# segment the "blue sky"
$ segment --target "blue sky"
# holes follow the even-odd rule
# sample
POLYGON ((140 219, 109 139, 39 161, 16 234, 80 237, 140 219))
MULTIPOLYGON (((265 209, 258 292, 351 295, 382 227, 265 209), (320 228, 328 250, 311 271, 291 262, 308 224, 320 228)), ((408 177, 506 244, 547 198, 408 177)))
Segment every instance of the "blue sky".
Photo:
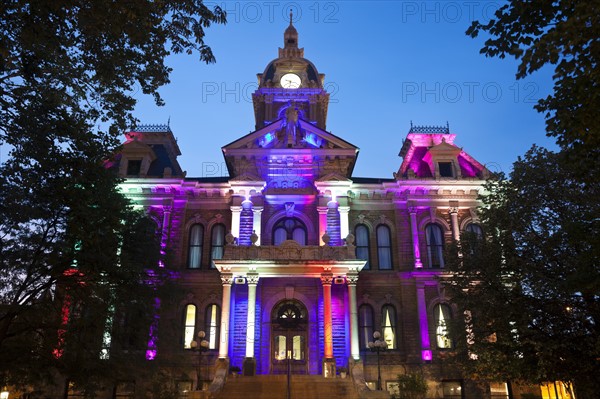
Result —
POLYGON ((485 38, 472 39, 464 34, 473 19, 487 21, 503 1, 213 1, 204 3, 221 5, 228 13, 228 25, 208 28, 206 40, 216 54, 217 64, 206 65, 199 62, 195 56, 172 56, 169 61, 173 69, 171 84, 160 90, 167 105, 156 107, 150 98, 139 95, 136 116, 143 124, 170 123, 183 154, 178 160, 191 178, 226 175, 221 150, 222 146, 254 130, 254 117, 251 95, 257 86, 256 74, 261 73, 283 45, 283 33, 289 22, 289 9, 294 9, 294 25, 299 33, 299 44, 320 72, 325 74, 326 87, 331 94, 327 130, 359 147, 360 153, 353 175, 364 177, 391 177, 401 163, 398 153, 412 121, 415 125, 450 125, 451 132, 457 134, 455 143, 493 171, 510 171, 512 163, 533 144, 552 146, 554 141, 545 137, 543 116, 533 109, 535 101, 549 94, 552 86, 551 69, 546 69, 517 82, 515 76, 517 63, 511 59, 489 59, 478 53, 485 38))

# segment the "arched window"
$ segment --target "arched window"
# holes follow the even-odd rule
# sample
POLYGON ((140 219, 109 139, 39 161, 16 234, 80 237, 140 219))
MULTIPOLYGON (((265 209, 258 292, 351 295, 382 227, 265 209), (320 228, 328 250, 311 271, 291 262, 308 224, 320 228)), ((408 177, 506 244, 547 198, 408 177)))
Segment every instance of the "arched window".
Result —
POLYGON ((483 230, 482 228, 479 224, 471 223, 467 225, 465 230, 470 233, 474 234, 478 239, 482 239, 483 237, 483 230))
POLYGON ((443 233, 442 229, 439 225, 435 224, 428 224, 426 227, 426 238, 428 258, 428 266, 431 268, 444 268, 443 249, 443 233))
POLYGON ((303 222, 297 218, 289 217, 288 218, 284 218, 278 221, 273 228, 273 245, 277 246, 286 240, 293 240, 302 246, 306 245, 307 239, 307 229, 303 222))
POLYGON ((373 340, 374 327, 373 316, 373 310, 371 306, 367 304, 364 304, 359 307, 358 312, 358 319, 359 341, 360 349, 364 350, 368 348, 368 342, 373 340))
POLYGON ((382 308, 382 317, 381 321, 382 335, 388 346, 388 349, 396 349, 397 347, 396 343, 397 339, 396 334, 396 311, 393 305, 384 305, 382 308))
POLYGON ((224 252, 225 232, 225 228, 224 224, 219 223, 212 227, 211 238, 211 268, 213 267, 212 260, 222 259, 224 252))
POLYGON ((217 349, 218 347, 220 331, 220 320, 221 312, 220 307, 216 304, 211 304, 207 306, 206 311, 205 317, 206 339, 209 344, 208 349, 217 349))
POLYGON ((386 270, 391 270, 392 268, 391 236, 390 230, 387 225, 379 224, 376 229, 378 255, 379 269, 386 270))
POLYGON ((442 349, 451 349, 453 345, 452 341, 449 335, 448 325, 452 317, 450 307, 446 304, 437 304, 434 308, 434 317, 436 328, 436 342, 437 348, 442 349))
POLYGON ((370 269, 370 258, 369 235, 369 231, 367 226, 363 224, 356 225, 354 233, 355 237, 355 248, 356 258, 359 259, 365 260, 367 261, 363 269, 370 269))
POLYGON ((196 317, 196 306, 192 304, 187 304, 184 310, 184 330, 183 339, 184 349, 191 349, 191 342, 195 339, 196 317))
POLYGON ((190 229, 189 243, 188 252, 188 268, 197 269, 201 267, 204 232, 204 227, 200 224, 194 224, 190 229))

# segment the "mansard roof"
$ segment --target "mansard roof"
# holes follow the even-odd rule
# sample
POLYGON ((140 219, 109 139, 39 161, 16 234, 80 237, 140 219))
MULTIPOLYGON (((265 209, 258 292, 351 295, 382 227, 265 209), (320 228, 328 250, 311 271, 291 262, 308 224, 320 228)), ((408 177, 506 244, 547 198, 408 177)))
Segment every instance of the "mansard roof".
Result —
POLYGON ((455 163, 458 174, 455 178, 474 178, 485 179, 489 173, 485 167, 461 148, 454 144, 456 135, 451 133, 449 127, 423 126, 415 126, 411 124, 411 128, 402 146, 399 156, 403 157, 403 161, 396 175, 396 179, 417 178, 438 178, 436 162, 443 162, 455 163))

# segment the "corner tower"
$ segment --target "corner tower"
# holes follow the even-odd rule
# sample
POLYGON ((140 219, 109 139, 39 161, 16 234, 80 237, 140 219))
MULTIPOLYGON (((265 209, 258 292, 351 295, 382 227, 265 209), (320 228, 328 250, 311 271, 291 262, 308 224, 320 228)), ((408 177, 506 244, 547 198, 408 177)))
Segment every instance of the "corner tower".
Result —
POLYGON ((292 22, 292 16, 290 12, 290 24, 284 32, 284 48, 279 48, 278 57, 269 63, 262 74, 257 74, 259 88, 253 94, 256 130, 260 129, 285 116, 286 110, 291 107, 298 111, 298 117, 324 130, 326 129, 327 110, 329 101, 329 95, 323 87, 325 75, 319 73, 315 65, 304 57, 304 48, 299 48, 298 33, 292 22))

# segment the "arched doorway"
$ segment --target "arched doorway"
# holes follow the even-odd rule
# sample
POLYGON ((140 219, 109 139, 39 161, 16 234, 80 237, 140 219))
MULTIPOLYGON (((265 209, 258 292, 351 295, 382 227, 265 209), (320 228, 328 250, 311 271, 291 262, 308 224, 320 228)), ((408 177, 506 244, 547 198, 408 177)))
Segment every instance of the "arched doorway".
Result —
POLYGON ((308 336, 307 332, 308 328, 308 315, 307 310, 302 302, 295 300, 283 300, 275 305, 271 313, 271 374, 286 374, 289 360, 292 374, 308 374, 308 344, 307 340, 308 336))

